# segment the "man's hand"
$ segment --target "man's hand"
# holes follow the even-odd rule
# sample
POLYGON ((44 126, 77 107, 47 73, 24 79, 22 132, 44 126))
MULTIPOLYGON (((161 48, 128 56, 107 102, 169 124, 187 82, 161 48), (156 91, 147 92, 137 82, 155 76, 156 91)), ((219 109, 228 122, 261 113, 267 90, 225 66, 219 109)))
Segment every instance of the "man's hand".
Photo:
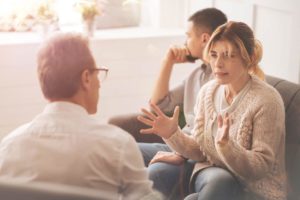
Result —
POLYGON ((178 126, 179 106, 176 106, 173 116, 171 117, 166 116, 160 109, 159 107, 153 104, 150 104, 151 107, 153 111, 153 113, 143 108, 142 111, 146 116, 148 118, 146 118, 142 116, 138 116, 138 120, 147 125, 151 127, 147 129, 141 129, 140 132, 146 134, 151 134, 153 133, 165 139, 167 139, 172 136, 173 133, 177 130, 178 126))
POLYGON ((181 165, 185 160, 184 158, 179 155, 178 155, 173 152, 167 152, 159 151, 153 158, 150 162, 149 164, 152 164, 158 162, 163 162, 175 165, 181 165))
POLYGON ((173 64, 178 63, 182 63, 187 62, 186 56, 188 56, 190 54, 188 50, 185 46, 172 46, 168 51, 166 56, 166 60, 169 62, 171 62, 173 64))

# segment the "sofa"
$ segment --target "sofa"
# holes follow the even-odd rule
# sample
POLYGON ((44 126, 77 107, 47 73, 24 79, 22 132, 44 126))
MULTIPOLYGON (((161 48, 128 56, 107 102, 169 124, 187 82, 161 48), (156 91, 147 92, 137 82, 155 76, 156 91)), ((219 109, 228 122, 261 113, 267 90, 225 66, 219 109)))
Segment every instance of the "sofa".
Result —
POLYGON ((286 167, 288 175, 289 182, 288 195, 288 200, 300 200, 300 85, 278 78, 270 76, 266 76, 266 81, 271 85, 276 88, 279 93, 280 93, 282 98, 284 102, 286 114, 286 167))
MULTIPOLYGON (((6 178, 0 178, 0 200, 138 200, 135 198, 131 198, 135 196, 133 191, 133 195, 122 195, 120 192, 117 198, 114 196, 113 197, 109 191, 102 190, 98 190, 94 188, 88 188, 79 186, 71 185, 67 185, 60 183, 40 182, 42 181, 27 182, 26 179, 6 178)), ((158 192, 155 191, 152 193, 139 198, 139 200, 163 200, 162 195, 158 192)))
MULTIPOLYGON (((270 76, 266 76, 266 81, 275 88, 281 95, 284 102, 286 114, 286 167, 288 175, 289 182, 288 191, 288 200, 300 200, 300 85, 275 77, 270 76)), ((138 114, 129 114, 131 115, 117 116, 110 119, 108 123, 118 126, 128 132, 135 136, 138 142, 142 141, 149 142, 163 142, 161 139, 154 135, 149 135, 141 137, 139 130, 146 127, 145 125, 139 122, 136 118, 138 114)), ((184 124, 184 119, 180 118, 180 125, 183 126, 184 124)))
POLYGON ((106 199, 105 192, 101 192, 93 189, 84 188, 76 186, 71 186, 60 184, 49 183, 41 182, 30 182, 30 183, 22 181, 11 179, 0 179, 0 199, 3 200, 97 200, 106 199))

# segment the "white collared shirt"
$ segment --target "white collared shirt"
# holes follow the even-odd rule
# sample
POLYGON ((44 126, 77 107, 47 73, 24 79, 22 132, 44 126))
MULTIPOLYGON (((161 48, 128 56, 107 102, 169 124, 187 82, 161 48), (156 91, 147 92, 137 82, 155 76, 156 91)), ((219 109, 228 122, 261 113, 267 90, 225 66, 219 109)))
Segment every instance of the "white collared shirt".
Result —
POLYGON ((1 141, 0 148, 0 178, 15 178, 27 181, 40 181, 53 182, 86 187, 98 189, 100 191, 105 191, 108 195, 106 199, 120 199, 120 195, 124 199, 141 199, 152 194, 152 182, 148 179, 148 175, 144 166, 141 154, 133 137, 127 133, 120 129, 110 125, 101 125, 93 117, 89 116, 84 108, 76 104, 65 102, 55 102, 47 105, 44 111, 31 122, 20 127, 11 133, 1 141))

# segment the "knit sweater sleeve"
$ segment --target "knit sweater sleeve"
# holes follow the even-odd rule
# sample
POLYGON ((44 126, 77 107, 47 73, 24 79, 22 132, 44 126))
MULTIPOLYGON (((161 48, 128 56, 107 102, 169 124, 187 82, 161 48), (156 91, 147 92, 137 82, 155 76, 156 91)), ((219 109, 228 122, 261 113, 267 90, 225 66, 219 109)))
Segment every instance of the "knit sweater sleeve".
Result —
POLYGON ((284 124, 284 108, 280 97, 275 95, 267 101, 262 102, 253 115, 252 119, 248 119, 248 121, 244 121, 239 131, 248 131, 250 142, 252 139, 252 145, 250 151, 243 147, 236 141, 230 138, 228 143, 224 144, 215 144, 218 153, 223 161, 227 166, 231 170, 240 177, 246 180, 257 180, 265 176, 268 172, 272 171, 272 168, 280 151, 284 151, 281 144, 284 142, 285 133, 284 124), (249 128, 250 124, 252 124, 252 128, 249 128))
POLYGON ((170 147, 185 157, 196 161, 201 161, 205 160, 205 157, 200 149, 199 143, 197 142, 197 138, 200 137, 203 132, 204 127, 203 110, 204 88, 202 88, 199 92, 197 97, 197 101, 194 108, 195 116, 194 125, 191 136, 184 133, 178 128, 176 132, 169 138, 164 140, 168 145, 170 147))

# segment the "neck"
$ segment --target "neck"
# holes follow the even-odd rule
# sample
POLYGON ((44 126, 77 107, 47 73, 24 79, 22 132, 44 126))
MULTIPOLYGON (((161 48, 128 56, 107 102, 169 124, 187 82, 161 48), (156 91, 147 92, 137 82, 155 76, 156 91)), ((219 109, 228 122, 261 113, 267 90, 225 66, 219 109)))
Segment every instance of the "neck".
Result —
POLYGON ((234 82, 226 85, 225 88, 225 95, 228 102, 229 103, 231 103, 233 99, 244 87, 250 79, 250 75, 248 74, 246 75, 241 77, 241 78, 234 82))
POLYGON ((54 102, 61 101, 73 103, 78 105, 82 107, 86 110, 88 111, 87 106, 83 98, 80 98, 80 95, 76 95, 75 93, 75 95, 69 98, 59 98, 49 99, 50 102, 54 102))

